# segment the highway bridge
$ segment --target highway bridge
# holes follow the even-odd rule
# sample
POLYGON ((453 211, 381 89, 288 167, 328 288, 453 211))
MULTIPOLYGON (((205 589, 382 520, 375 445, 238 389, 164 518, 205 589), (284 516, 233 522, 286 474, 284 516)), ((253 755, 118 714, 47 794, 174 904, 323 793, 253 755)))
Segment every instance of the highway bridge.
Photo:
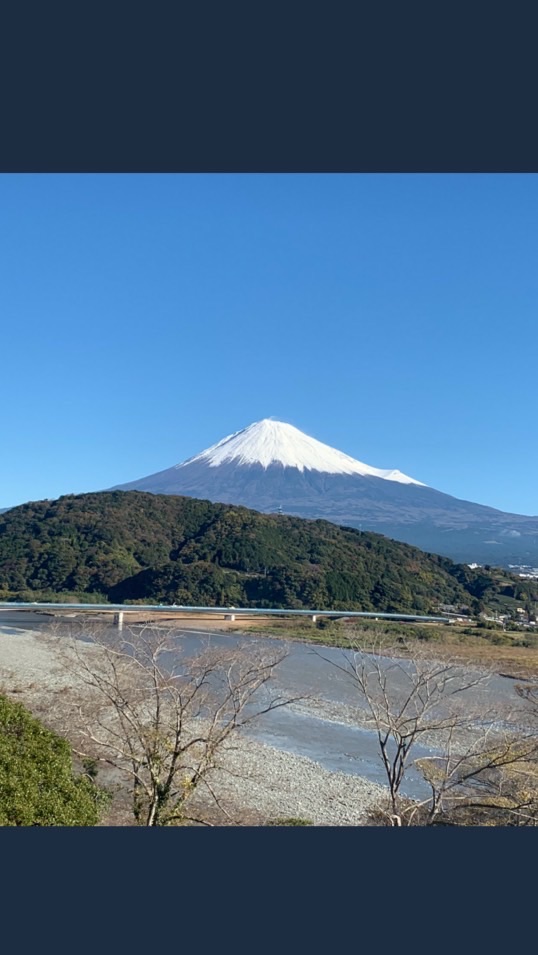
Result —
POLYGON ((217 607, 167 605, 149 605, 54 603, 0 602, 0 610, 45 612, 54 611, 108 614, 113 614, 115 624, 122 629, 126 614, 147 614, 153 616, 163 615, 179 617, 193 615, 221 617, 230 621, 237 621, 240 617, 267 616, 295 617, 300 616, 309 617, 314 623, 319 618, 368 618, 378 620, 392 620, 421 622, 450 623, 452 618, 448 616, 430 616, 396 613, 368 612, 341 610, 292 609, 217 607))

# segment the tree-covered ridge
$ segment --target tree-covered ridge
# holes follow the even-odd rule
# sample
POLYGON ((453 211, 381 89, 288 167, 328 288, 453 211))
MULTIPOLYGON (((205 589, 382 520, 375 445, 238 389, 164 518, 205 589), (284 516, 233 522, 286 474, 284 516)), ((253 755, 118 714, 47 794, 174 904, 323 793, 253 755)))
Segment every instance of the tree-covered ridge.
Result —
POLYGON ((440 604, 465 605, 477 609, 510 599, 533 602, 538 588, 532 582, 522 581, 503 571, 475 570, 384 537, 318 520, 314 521, 277 514, 264 515, 252 510, 188 498, 117 491, 63 497, 56 501, 31 502, 0 515, 0 595, 31 599, 71 593, 84 599, 189 604, 375 610, 390 612, 433 612, 440 604))

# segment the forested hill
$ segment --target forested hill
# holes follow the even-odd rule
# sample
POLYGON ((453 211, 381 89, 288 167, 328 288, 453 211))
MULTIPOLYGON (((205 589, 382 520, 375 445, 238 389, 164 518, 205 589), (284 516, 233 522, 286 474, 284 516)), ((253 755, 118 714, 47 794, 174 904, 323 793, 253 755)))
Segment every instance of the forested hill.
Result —
POLYGON ((231 606, 269 606, 286 608, 353 609, 392 612, 435 612, 440 604, 466 605, 476 610, 505 598, 534 601, 537 587, 501 571, 477 571, 380 536, 328 523, 280 515, 263 515, 255 511, 189 498, 117 491, 87 494, 25 504, 0 515, 0 599, 48 599, 65 594, 83 599, 231 606))

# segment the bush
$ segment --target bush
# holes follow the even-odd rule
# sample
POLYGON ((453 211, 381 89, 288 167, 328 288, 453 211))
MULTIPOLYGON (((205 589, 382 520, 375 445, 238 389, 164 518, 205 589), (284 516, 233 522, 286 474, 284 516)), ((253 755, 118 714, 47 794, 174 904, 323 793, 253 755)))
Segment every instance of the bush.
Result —
POLYGON ((267 822, 267 826, 309 826, 313 825, 312 821, 305 819, 297 817, 291 817, 287 818, 279 818, 275 820, 267 822))
POLYGON ((45 727, 20 705, 0 696, 0 826, 93 826, 98 822, 100 811, 107 802, 107 795, 87 777, 74 775, 70 748, 68 742, 45 727))
POLYGON ((323 630, 329 630, 334 629, 334 620, 326 617, 320 617, 316 622, 317 628, 323 630))

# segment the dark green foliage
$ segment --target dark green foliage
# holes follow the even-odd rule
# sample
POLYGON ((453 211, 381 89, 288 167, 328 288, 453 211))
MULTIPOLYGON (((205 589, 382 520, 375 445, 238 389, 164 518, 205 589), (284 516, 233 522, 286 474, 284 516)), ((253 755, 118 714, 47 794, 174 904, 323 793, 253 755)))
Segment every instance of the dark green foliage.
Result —
POLYGON ((219 606, 248 606, 421 613, 437 612, 438 604, 467 605, 477 609, 525 599, 531 610, 535 605, 538 589, 535 583, 520 580, 499 569, 477 571, 373 533, 365 533, 320 520, 314 521, 274 514, 264 515, 247 509, 186 498, 132 491, 116 491, 74 496, 22 505, 0 516, 0 599, 107 601, 219 606))
POLYGON ((0 696, 0 826, 93 826, 98 822, 100 808, 106 801, 105 794, 86 776, 73 775, 70 747, 67 742, 46 728, 19 704, 0 696))

